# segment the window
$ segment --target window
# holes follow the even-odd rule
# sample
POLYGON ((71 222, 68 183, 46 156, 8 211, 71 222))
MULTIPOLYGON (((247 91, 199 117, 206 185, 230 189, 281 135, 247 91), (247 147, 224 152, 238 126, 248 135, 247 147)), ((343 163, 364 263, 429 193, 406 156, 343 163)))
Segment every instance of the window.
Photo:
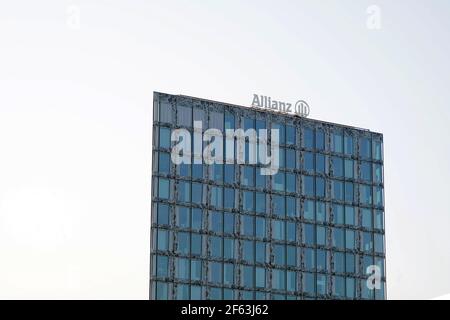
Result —
POLYGON ((201 298, 201 286, 193 285, 191 285, 191 300, 200 300, 201 298))
POLYGON ((206 114, 204 110, 198 107, 194 107, 193 110, 193 119, 194 121, 198 121, 202 123, 203 125, 206 121, 206 114))
POLYGON ((189 269, 190 271, 189 265, 190 267, 190 261, 189 259, 181 258, 176 258, 176 268, 177 278, 180 279, 185 280, 189 280, 190 278, 189 269))
POLYGON ((348 225, 355 225, 355 212, 354 207, 350 206, 346 206, 345 209, 345 224, 348 225))
POLYGON ((229 112, 226 112, 225 115, 225 129, 234 129, 235 127, 235 119, 233 114, 229 112))
POLYGON ((286 285, 285 276, 285 271, 280 269, 272 269, 272 287, 275 289, 281 290, 285 290, 285 283, 286 285))
POLYGON ((223 168, 223 164, 214 163, 210 165, 211 169, 211 175, 214 181, 218 182, 222 182, 223 180, 223 173, 224 169, 223 168))
POLYGON ((168 288, 167 283, 159 282, 160 281, 156 282, 156 299, 159 300, 167 300, 168 296, 168 288))
POLYGON ((383 253, 384 251, 384 237, 382 234, 376 233, 374 235, 375 248, 375 252, 379 253, 383 253))
POLYGON ((286 149, 286 168, 293 169, 297 168, 296 167, 296 153, 294 149, 286 149))
POLYGON ((317 244, 320 245, 325 246, 327 241, 326 241, 327 239, 326 228, 318 225, 316 228, 316 230, 317 244))
POLYGON ((193 182, 192 185, 192 202, 196 204, 202 204, 203 200, 202 195, 203 197, 203 186, 201 183, 197 183, 193 182))
POLYGON ((244 129, 245 131, 249 129, 255 129, 254 120, 255 119, 246 118, 246 116, 243 120, 244 124, 244 129))
POLYGON ((347 277, 346 280, 346 297, 350 299, 354 299, 355 295, 355 279, 353 278, 347 277))
POLYGON ((295 222, 287 222, 286 225, 287 241, 296 241, 296 226, 295 222))
POLYGON ((325 275, 321 274, 317 274, 317 294, 322 295, 326 295, 327 293, 327 278, 325 275))
POLYGON ((342 177, 344 176, 343 171, 343 159, 339 157, 332 157, 332 172, 334 177, 342 177))
POLYGON ((348 202, 353 202, 354 200, 354 192, 353 183, 349 182, 345 182, 345 201, 348 202))
POLYGON ((209 296, 209 300, 221 300, 222 298, 222 288, 211 287, 210 290, 209 296))
POLYGON ((258 217, 257 216, 255 220, 256 226, 256 236, 260 238, 264 238, 266 235, 266 227, 265 218, 258 217))
POLYGON ((304 203, 304 218, 309 220, 313 220, 315 219, 314 210, 314 201, 310 200, 305 200, 304 203))
POLYGON ((297 291, 296 286, 296 272, 292 271, 287 271, 286 275, 287 277, 287 290, 290 291, 297 291))
POLYGON ((156 257, 156 275, 159 277, 168 277, 169 263, 168 257, 167 256, 163 256, 159 255, 157 256, 156 257))
POLYGON ((242 251, 243 260, 249 263, 254 263, 254 241, 250 241, 247 240, 243 241, 242 242, 242 247, 243 253, 242 251))
POLYGON ((192 174, 193 178, 203 178, 203 165, 201 164, 194 164, 196 163, 192 164, 192 174))
MULTIPOLYGON (((202 253, 202 235, 196 233, 192 233, 191 238, 191 254, 194 255, 201 255, 202 253)), ((179 238, 178 241, 180 241, 179 238)))
POLYGON ((235 189, 229 188, 225 188, 224 191, 224 208, 229 209, 234 209, 235 207, 235 189))
POLYGON ((333 238, 332 236, 333 245, 334 247, 342 249, 346 246, 345 245, 344 229, 340 228, 333 228, 333 234, 332 232, 333 238))
POLYGON ((376 210, 374 211, 375 215, 375 220, 374 218, 375 224, 375 228, 378 229, 384 229, 384 222, 383 211, 379 210, 376 210))
POLYGON ((272 186, 274 190, 279 191, 283 191, 285 190, 284 186, 285 182, 285 173, 282 171, 280 171, 274 175, 273 176, 273 184, 272 186))
POLYGON ((303 176, 303 195, 314 197, 314 178, 311 176, 303 176))
POLYGON ((316 149, 320 150, 324 150, 325 148, 325 135, 323 130, 321 129, 317 129, 316 132, 316 149))
POLYGON ((325 197, 325 182, 324 178, 318 177, 316 177, 316 196, 319 197, 325 197))
POLYGON ((190 208, 186 207, 179 206, 178 208, 177 206, 177 226, 181 228, 189 228, 190 226, 191 217, 190 216, 190 208))
POLYGON ((284 265, 286 264, 285 253, 285 247, 286 246, 282 245, 275 244, 273 247, 274 263, 277 265, 284 265))
POLYGON ((310 152, 304 152, 303 157, 304 155, 304 170, 308 172, 314 172, 314 154, 310 152))
POLYGON ((226 164, 224 165, 225 169, 225 175, 224 173, 225 180, 224 178, 226 184, 227 183, 231 184, 235 182, 235 176, 234 165, 232 164, 226 164))
POLYGON ((341 252, 335 252, 334 255, 334 272, 343 273, 345 273, 345 254, 341 252))
POLYGON ((168 249, 169 244, 168 233, 169 235, 168 231, 159 229, 157 231, 157 248, 158 250, 167 251, 168 249))
POLYGON ((223 238, 215 236, 211 236, 210 239, 210 250, 211 256, 216 258, 220 258, 223 256, 222 247, 222 240, 223 238))
POLYGON ((275 129, 279 130, 279 143, 281 144, 285 144, 285 126, 283 124, 277 123, 273 123, 272 125, 272 129, 275 129))
POLYGON ((227 259, 234 259, 234 239, 226 238, 224 238, 224 258, 227 259))
POLYGON ((279 216, 285 216, 286 212, 285 205, 285 200, 284 196, 273 195, 273 200, 272 198, 273 206, 273 214, 279 216))
POLYGON ((169 225, 169 206, 164 204, 158 203, 157 216, 157 224, 160 225, 169 225))
POLYGON ((241 229, 242 234, 246 236, 254 236, 254 218, 253 216, 243 215, 241 217, 242 221, 241 219, 242 224, 241 229))
POLYGON ((212 111, 210 113, 210 120, 209 127, 212 128, 218 129, 222 131, 223 131, 224 121, 224 114, 220 112, 212 111))
POLYGON ((169 180, 167 179, 159 178, 158 191, 158 197, 162 199, 169 199, 169 180))
POLYGON ((259 213, 265 213, 266 211, 266 196, 264 193, 256 192, 256 212, 259 213))
POLYGON ((332 185, 332 199, 335 200, 341 200, 341 202, 344 198, 344 186, 342 181, 333 180, 331 181, 332 185))
POLYGON ((296 193, 296 175, 293 173, 286 173, 286 192, 296 193))
POLYGON ((374 205, 377 206, 383 206, 383 189, 380 187, 374 187, 374 205))
POLYGON ((289 245, 287 246, 286 247, 286 262, 288 266, 292 266, 294 267, 297 265, 297 261, 296 248, 297 247, 289 245))
POLYGON ((312 273, 304 273, 303 276, 303 289, 306 293, 310 294, 314 294, 316 292, 315 287, 315 275, 312 273))
POLYGON ((177 249, 177 253, 184 254, 186 255, 190 253, 190 234, 186 232, 178 232, 177 237, 177 241, 178 245, 177 249))
POLYGON ((223 199, 222 195, 223 191, 222 187, 212 186, 211 189, 211 205, 219 208, 223 207, 223 199))
POLYGON ((373 141, 374 149, 374 151, 373 158, 377 160, 382 160, 382 142, 377 140, 378 141, 373 141))
POLYGON ((253 273, 254 267, 250 266, 242 266, 241 281, 241 282, 244 286, 245 287, 254 287, 254 271, 253 273))
POLYGON ((197 208, 193 208, 192 211, 192 229, 197 230, 203 229, 202 228, 202 210, 197 208))
POLYGON ((328 221, 326 211, 326 206, 324 202, 318 201, 316 203, 316 220, 319 222, 326 222, 328 221))
POLYGON ((260 267, 256 267, 255 269, 256 277, 256 287, 263 288, 267 287, 266 286, 265 275, 265 269, 260 267))
POLYGON ((360 167, 361 174, 361 178, 363 181, 371 183, 370 182, 372 181, 371 172, 371 163, 369 162, 362 161, 360 167))
POLYGON ((345 297, 345 278, 343 277, 335 276, 334 279, 334 290, 333 294, 336 296, 341 297, 345 297))
POLYGON ((308 270, 315 270, 316 265, 315 260, 315 251, 314 249, 306 248, 302 250, 304 250, 304 267, 308 270))
POLYGON ((255 168, 250 166, 244 166, 243 170, 242 181, 242 185, 252 187, 254 186, 254 182, 255 168))
POLYGON ((371 186, 360 184, 360 202, 361 204, 370 205, 372 204, 372 190, 371 186))
POLYGON ((325 173, 325 155, 318 153, 316 155, 316 172, 321 173, 325 173))
POLYGON ((199 281, 203 278, 201 277, 202 271, 202 265, 201 260, 192 259, 191 262, 191 280, 198 281, 199 281))
POLYGON ((263 242, 256 241, 256 253, 255 258, 257 263, 265 263, 266 261, 266 244, 263 242))
MULTIPOLYGON (((182 163, 181 164, 177 166, 177 174, 180 176, 185 177, 189 177, 191 176, 190 169, 191 171, 191 166, 190 164, 182 163)), ((168 162, 168 159, 167 160, 168 162)))
POLYGON ((383 172, 382 174, 383 169, 382 165, 378 164, 374 164, 374 182, 378 183, 382 183, 383 181, 383 172))
POLYGON ((369 229, 372 229, 372 214, 371 210, 366 208, 363 208, 361 209, 362 213, 362 226, 369 229))
POLYGON ((159 130, 159 145, 162 149, 163 148, 169 149, 171 146, 171 132, 170 128, 162 127, 160 127, 159 130))
POLYGON ((273 231, 272 236, 273 234, 273 239, 278 240, 285 240, 285 222, 281 220, 273 220, 273 231))
POLYGON ((362 240, 362 250, 367 251, 365 252, 370 252, 373 250, 373 246, 372 233, 368 232, 361 232, 362 240))
POLYGON ((367 159, 371 157, 371 142, 370 138, 363 137, 361 138, 360 139, 360 156, 363 158, 367 158, 367 159))
POLYGON ((314 233, 314 229, 315 229, 313 224, 304 224, 303 238, 303 242, 308 245, 313 245, 315 244, 314 233))
POLYGON ((355 271, 355 255, 351 253, 346 253, 346 272, 349 273, 354 273, 355 271))
POLYGON ((354 153, 354 148, 353 137, 349 134, 347 132, 344 136, 344 153, 348 155, 353 155, 354 153))
POLYGON ((192 108, 187 106, 179 105, 177 107, 177 122, 180 126, 181 125, 188 127, 192 127, 192 108))
POLYGON ((354 177, 354 160, 349 159, 345 159, 344 163, 345 167, 345 177, 351 179, 355 178, 354 177))
POLYGON ((286 144, 289 145, 295 145, 296 143, 296 131, 295 127, 290 125, 286 125, 286 144))
POLYGON ((286 212, 287 216, 291 217, 295 217, 296 215, 296 198, 294 197, 287 196, 286 199, 286 212))
POLYGON ((336 153, 342 153, 343 151, 343 137, 341 132, 334 132, 332 135, 332 151, 336 153))
POLYGON ((223 230, 222 217, 223 219, 222 212, 212 212, 210 216, 210 230, 218 233, 222 233, 223 230))
POLYGON ((254 211, 254 192, 250 191, 243 191, 243 207, 244 211, 254 211))
POLYGON ((234 283, 234 265, 230 263, 224 263, 223 268, 224 266, 224 284, 229 285, 235 284, 234 283))
POLYGON ((178 201, 185 202, 189 202, 191 201, 190 194, 190 186, 191 188, 190 182, 183 181, 179 181, 178 188, 178 201))
POLYGON ((224 213, 224 232, 227 233, 234 233, 234 214, 230 213, 224 213))
POLYGON ((209 271, 208 278, 209 282, 216 283, 221 283, 222 281, 222 263, 216 262, 209 262, 209 271))
POLYGON ((265 175, 261 175, 261 170, 259 167, 256 171, 256 187, 259 188, 266 188, 266 177, 265 175))
POLYGON ((308 128, 304 128, 303 131, 303 145, 305 148, 312 149, 314 148, 314 136, 313 129, 308 128))
POLYGON ((346 230, 345 236, 346 238, 346 249, 354 250, 355 248, 355 232, 352 230, 346 230))
POLYGON ((170 158, 170 154, 165 152, 159 152, 159 162, 158 160, 159 168, 159 173, 163 173, 168 174, 170 173, 170 165, 171 163, 170 158))

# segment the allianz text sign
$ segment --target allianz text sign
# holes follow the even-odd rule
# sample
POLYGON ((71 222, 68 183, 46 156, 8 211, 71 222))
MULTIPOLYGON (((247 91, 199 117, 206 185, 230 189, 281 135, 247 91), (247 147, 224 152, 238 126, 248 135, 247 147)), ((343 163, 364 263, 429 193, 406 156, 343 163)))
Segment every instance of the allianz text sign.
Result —
POLYGON ((284 113, 287 113, 297 115, 301 117, 308 117, 310 112, 310 108, 308 104, 303 100, 298 100, 294 105, 288 102, 281 101, 273 99, 269 96, 254 94, 251 106, 254 107, 273 110, 284 113))

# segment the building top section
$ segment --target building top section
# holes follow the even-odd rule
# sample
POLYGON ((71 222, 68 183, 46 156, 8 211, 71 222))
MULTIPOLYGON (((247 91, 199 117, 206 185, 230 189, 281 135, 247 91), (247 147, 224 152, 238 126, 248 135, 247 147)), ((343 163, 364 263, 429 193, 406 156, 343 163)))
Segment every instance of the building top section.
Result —
POLYGON ((384 137, 382 133, 375 132, 368 129, 341 124, 303 117, 297 115, 284 112, 276 111, 269 109, 260 108, 249 106, 244 106, 202 98, 184 95, 176 95, 154 91, 154 101, 158 101, 165 98, 172 103, 190 104, 205 105, 205 104, 216 107, 216 108, 224 110, 237 109, 242 112, 247 113, 254 113, 263 117, 268 114, 276 121, 286 121, 296 123, 302 122, 307 125, 320 126, 330 126, 332 127, 350 130, 355 130, 361 133, 365 133, 369 135, 375 136, 382 141, 384 137))

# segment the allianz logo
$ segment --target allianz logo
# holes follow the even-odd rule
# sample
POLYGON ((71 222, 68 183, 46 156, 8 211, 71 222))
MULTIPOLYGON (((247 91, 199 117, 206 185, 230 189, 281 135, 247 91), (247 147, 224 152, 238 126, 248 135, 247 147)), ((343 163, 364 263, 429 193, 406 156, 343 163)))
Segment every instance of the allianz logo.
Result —
POLYGON ((308 117, 310 112, 310 108, 308 104, 303 100, 299 100, 294 104, 273 99, 269 96, 260 95, 256 94, 253 94, 253 98, 251 106, 258 108, 274 110, 283 113, 287 113, 296 115, 302 117, 308 117))

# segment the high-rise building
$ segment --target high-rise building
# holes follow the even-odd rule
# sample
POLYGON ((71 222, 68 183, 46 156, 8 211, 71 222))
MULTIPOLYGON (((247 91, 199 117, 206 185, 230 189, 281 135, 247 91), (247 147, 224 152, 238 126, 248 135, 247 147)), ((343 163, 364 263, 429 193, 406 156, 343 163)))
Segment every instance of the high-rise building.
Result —
MULTIPOLYGON (((385 299, 384 183, 383 178, 383 135, 368 130, 259 109, 185 96, 154 93, 150 293, 150 299, 385 299), (214 133, 223 132, 223 153, 228 160, 226 129, 244 129, 244 163, 238 163, 238 138, 232 138, 236 161, 222 164, 218 161, 209 165, 206 157, 208 142, 201 142, 207 129, 217 129, 214 133), (270 129, 266 141, 274 143, 279 156, 279 164, 273 174, 262 174, 261 168, 268 167, 259 161, 261 144, 253 149, 251 129, 256 130, 256 143, 264 138, 261 129, 270 129), (190 147, 177 154, 188 160, 178 164, 172 159, 174 146, 181 142, 190 147), (271 134, 277 132, 278 144, 271 134), (256 155, 257 161, 252 161, 252 151, 256 155)), ((217 149, 213 155, 219 156, 217 149)))

